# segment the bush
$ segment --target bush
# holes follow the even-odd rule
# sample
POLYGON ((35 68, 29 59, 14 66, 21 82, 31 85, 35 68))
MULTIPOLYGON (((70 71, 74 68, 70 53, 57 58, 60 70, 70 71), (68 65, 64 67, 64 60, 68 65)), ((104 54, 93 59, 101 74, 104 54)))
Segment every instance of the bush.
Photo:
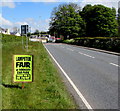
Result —
POLYGON ((64 40, 63 42, 69 44, 73 44, 83 46, 95 48, 106 50, 117 52, 120 52, 120 37, 112 37, 114 38, 110 37, 93 37, 95 38, 91 37, 82 37, 80 38, 72 39, 68 40, 64 40))
POLYGON ((73 39, 66 39, 68 40, 63 40, 63 43, 72 44, 74 44, 75 40, 73 39))

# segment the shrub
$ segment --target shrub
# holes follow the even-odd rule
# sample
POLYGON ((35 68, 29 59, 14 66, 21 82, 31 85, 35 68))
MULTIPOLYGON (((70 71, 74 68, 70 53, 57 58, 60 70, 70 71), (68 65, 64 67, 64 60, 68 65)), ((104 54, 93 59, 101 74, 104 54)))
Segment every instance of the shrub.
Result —
POLYGON ((69 44, 74 44, 82 46, 91 47, 100 49, 112 51, 116 52, 120 52, 120 37, 83 37, 79 38, 67 40, 65 40, 62 42, 69 44))
POLYGON ((66 39, 68 40, 63 40, 63 43, 72 44, 76 41, 73 39, 66 39))

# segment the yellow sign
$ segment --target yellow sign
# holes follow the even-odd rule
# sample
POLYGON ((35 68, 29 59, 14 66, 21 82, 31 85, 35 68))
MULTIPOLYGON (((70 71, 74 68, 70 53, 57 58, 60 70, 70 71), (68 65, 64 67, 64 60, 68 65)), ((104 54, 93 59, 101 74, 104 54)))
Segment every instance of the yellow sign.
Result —
POLYGON ((33 68, 32 64, 33 60, 32 62, 32 55, 14 55, 13 58, 14 62, 13 63, 13 70, 14 68, 13 72, 14 70, 13 78, 13 82, 32 82, 33 80, 33 78, 32 71, 33 73, 32 66, 33 68))

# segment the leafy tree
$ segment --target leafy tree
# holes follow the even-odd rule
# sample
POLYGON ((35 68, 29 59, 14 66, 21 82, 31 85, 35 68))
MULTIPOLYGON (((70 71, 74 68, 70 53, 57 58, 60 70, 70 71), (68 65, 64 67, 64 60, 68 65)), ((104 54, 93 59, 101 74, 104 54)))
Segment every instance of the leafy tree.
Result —
POLYGON ((118 19, 117 17, 118 23, 118 34, 120 37, 120 7, 118 10, 118 19))
POLYGON ((86 25, 85 36, 89 36, 89 32, 90 22, 89 18, 91 14, 92 6, 93 5, 89 4, 85 6, 82 10, 83 11, 80 11, 81 18, 82 17, 85 21, 86 25))
POLYGON ((46 31, 41 31, 40 34, 48 34, 47 30, 46 32, 44 32, 46 31))
POLYGON ((81 13, 80 13, 86 22, 86 36, 108 36, 112 37, 110 36, 115 36, 117 32, 117 27, 116 16, 116 12, 115 8, 111 8, 113 9, 104 6, 102 5, 96 5, 92 6, 90 5, 86 5, 83 9, 81 13))
POLYGON ((40 34, 39 33, 39 30, 37 28, 34 33, 36 35, 40 34))
POLYGON ((30 37, 31 33, 29 33, 31 32, 27 33, 27 36, 30 37))
POLYGON ((69 38, 73 38, 75 37, 84 35, 85 23, 79 13, 80 7, 76 4, 71 3, 69 4, 64 4, 57 6, 59 7, 54 8, 52 12, 50 25, 50 29, 49 29, 51 33, 57 36, 60 36, 60 34, 64 36, 66 40, 67 36, 69 36, 69 38))

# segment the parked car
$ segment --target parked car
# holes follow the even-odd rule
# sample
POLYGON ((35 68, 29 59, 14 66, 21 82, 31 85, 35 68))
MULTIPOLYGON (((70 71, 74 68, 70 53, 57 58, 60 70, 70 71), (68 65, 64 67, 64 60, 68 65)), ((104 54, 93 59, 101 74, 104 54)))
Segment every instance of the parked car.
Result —
POLYGON ((57 43, 62 41, 62 39, 60 38, 56 38, 55 42, 57 42, 57 43))
POLYGON ((56 41, 55 37, 50 37, 48 40, 48 42, 55 42, 56 41))

